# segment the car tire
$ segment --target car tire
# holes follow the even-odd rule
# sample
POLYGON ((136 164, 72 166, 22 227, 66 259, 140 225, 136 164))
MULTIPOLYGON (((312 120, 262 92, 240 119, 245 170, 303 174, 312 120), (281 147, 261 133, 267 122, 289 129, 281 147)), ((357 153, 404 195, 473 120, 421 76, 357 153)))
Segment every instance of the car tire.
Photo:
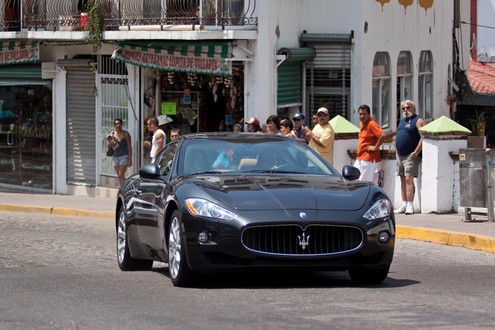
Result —
POLYGON ((178 286, 180 287, 189 285, 192 283, 193 273, 190 269, 187 263, 185 249, 185 241, 181 232, 180 217, 179 213, 176 209, 172 214, 169 228, 168 251, 168 265, 170 278, 174 286, 178 286))
POLYGON ((389 267, 373 268, 366 268, 352 268, 348 270, 348 272, 352 280, 356 284, 377 284, 383 282, 387 278, 389 271, 389 267))
POLYGON ((119 210, 117 227, 116 232, 117 240, 116 238, 117 258, 119 268, 123 271, 149 270, 152 268, 153 260, 146 260, 133 258, 130 254, 129 248, 128 237, 127 225, 124 207, 122 206, 119 210))

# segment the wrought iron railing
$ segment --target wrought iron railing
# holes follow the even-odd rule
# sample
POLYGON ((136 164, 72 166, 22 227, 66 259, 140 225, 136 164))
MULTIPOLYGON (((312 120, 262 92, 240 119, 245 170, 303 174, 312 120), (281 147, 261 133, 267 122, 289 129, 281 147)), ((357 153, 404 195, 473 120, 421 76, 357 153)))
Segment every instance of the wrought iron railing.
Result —
MULTIPOLYGON (((139 26, 142 31, 151 26, 174 26, 191 25, 220 27, 224 29, 236 26, 252 27, 257 25, 257 11, 256 0, 148 0, 144 1, 132 0, 94 0, 101 5, 105 29, 109 30, 128 29, 139 26)), ((37 30, 78 30, 83 29, 87 18, 84 14, 87 10, 86 6, 87 0, 0 0, 0 31, 37 30)))

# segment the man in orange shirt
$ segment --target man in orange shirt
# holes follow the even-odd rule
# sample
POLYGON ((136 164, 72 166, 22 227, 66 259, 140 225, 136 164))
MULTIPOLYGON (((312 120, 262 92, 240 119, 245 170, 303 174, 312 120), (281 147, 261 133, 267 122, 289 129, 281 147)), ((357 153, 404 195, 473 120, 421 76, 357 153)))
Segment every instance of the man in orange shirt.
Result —
POLYGON ((374 174, 378 164, 381 160, 381 156, 380 147, 386 137, 383 131, 376 121, 371 116, 369 106, 364 104, 358 107, 358 114, 360 121, 360 132, 358 138, 358 143, 357 158, 354 166, 358 168, 361 172, 360 181, 373 181, 374 174))

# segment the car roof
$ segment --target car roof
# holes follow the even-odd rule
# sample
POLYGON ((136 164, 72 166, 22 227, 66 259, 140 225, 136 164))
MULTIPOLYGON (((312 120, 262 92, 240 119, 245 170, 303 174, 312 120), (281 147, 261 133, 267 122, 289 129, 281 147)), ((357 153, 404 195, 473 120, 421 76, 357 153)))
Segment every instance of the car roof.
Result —
POLYGON ((201 140, 205 139, 218 140, 224 140, 232 142, 236 141, 240 142, 248 140, 251 142, 259 141, 262 142, 287 141, 292 139, 281 135, 261 133, 225 132, 206 132, 204 133, 193 133, 180 136, 178 139, 189 140, 201 140))

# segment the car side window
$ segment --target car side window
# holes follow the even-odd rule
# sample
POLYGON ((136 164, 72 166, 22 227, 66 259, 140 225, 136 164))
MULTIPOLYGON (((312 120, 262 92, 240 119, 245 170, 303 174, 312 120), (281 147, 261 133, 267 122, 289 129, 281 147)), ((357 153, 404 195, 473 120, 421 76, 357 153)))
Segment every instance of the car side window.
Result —
POLYGON ((157 164, 159 168, 159 172, 161 176, 168 176, 171 171, 173 163, 173 160, 175 156, 177 148, 177 144, 167 145, 161 156, 157 164))

